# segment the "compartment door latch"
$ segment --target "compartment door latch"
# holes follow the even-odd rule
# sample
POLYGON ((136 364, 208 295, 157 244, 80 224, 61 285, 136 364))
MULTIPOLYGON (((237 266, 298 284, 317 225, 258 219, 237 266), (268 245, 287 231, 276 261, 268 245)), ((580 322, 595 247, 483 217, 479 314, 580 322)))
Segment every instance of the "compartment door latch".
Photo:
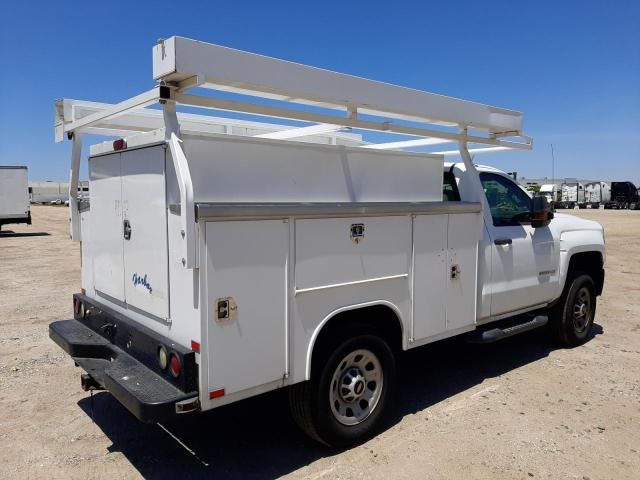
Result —
POLYGON ((123 235, 125 240, 130 240, 131 236, 131 232, 132 230, 131 225, 129 220, 125 219, 123 222, 123 235))

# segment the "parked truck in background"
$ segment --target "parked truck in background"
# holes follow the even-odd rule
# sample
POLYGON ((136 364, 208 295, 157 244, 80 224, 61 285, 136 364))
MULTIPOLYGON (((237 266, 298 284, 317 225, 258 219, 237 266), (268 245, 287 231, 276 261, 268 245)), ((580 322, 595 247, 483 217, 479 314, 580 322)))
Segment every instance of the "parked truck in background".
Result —
POLYGON ((561 186, 561 198, 555 208, 568 209, 573 209, 577 206, 581 209, 586 208, 585 192, 583 184, 576 179, 565 179, 561 186))
POLYGON ((638 190, 632 182, 628 181, 624 181, 620 182, 611 182, 611 196, 610 201, 604 203, 604 209, 636 209, 639 201, 638 190))
POLYGON ((549 204, 555 207, 561 200, 561 191, 560 187, 556 184, 543 184, 540 188, 537 194, 545 196, 549 204))
POLYGON ((28 170, 26 166, 0 166, 0 229, 7 224, 31 224, 31 218, 28 183, 28 170))
POLYGON ((604 279, 605 246, 602 226, 595 222, 552 212, 544 196, 533 197, 504 172, 474 164, 467 144, 529 151, 533 141, 523 133, 522 113, 346 75, 173 36, 153 47, 155 89, 112 106, 64 99, 56 104, 56 139, 73 139, 70 197, 71 231, 82 252, 81 291, 73 296, 73 319, 52 322, 49 335, 85 371, 80 380, 85 390, 106 389, 141 421, 156 422, 191 412, 202 412, 279 388, 286 388, 293 418, 308 435, 326 445, 342 447, 362 442, 380 430, 390 418, 402 352, 461 334, 470 341, 490 343, 536 328, 545 328, 559 345, 574 347, 588 341, 604 279), (296 127, 176 113, 177 105, 228 110, 307 122, 296 127), (89 202, 76 198, 84 131, 119 135, 127 128, 132 135, 92 146, 88 157, 89 202), (437 144, 456 141, 461 161, 443 162, 448 150, 427 154, 398 150, 410 146, 437 144), (368 142, 339 130, 344 128, 412 135, 410 140, 368 142), (233 101, 183 92, 200 86, 253 96, 233 101), (323 111, 268 106, 254 96, 323 107, 323 111), (394 119, 411 120, 410 128, 394 119), (162 111, 143 107, 160 104, 162 111))
POLYGON ((593 209, 598 209, 602 205, 611 200, 611 186, 606 182, 592 182, 585 185, 585 202, 593 209))

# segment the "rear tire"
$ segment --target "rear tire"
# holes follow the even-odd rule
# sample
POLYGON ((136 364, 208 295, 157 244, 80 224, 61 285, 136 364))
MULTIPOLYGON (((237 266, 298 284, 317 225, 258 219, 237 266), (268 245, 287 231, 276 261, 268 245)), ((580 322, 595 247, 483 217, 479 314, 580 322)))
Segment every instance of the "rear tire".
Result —
POLYGON ((313 357, 311 380, 295 385, 290 389, 289 402, 293 418, 301 429, 312 438, 330 447, 349 447, 369 439, 388 423, 392 409, 393 397, 395 392, 396 370, 394 353, 376 329, 361 325, 356 328, 349 328, 340 338, 319 346, 313 357))
POLYGON ((580 272, 576 272, 568 277, 564 292, 560 300, 551 310, 549 328, 553 340, 566 347, 573 347, 581 345, 587 341, 592 328, 596 310, 597 298, 595 292, 595 285, 592 278, 588 275, 580 272))

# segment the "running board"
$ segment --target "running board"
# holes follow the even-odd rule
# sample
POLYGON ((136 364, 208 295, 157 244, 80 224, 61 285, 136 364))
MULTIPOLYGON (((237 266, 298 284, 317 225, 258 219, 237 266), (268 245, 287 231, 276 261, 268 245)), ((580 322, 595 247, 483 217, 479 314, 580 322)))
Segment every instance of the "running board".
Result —
POLYGON ((530 320, 504 328, 494 328, 490 330, 480 331, 476 331, 471 334, 468 339, 468 343, 491 343, 544 326, 548 323, 548 316, 544 315, 538 315, 530 320))

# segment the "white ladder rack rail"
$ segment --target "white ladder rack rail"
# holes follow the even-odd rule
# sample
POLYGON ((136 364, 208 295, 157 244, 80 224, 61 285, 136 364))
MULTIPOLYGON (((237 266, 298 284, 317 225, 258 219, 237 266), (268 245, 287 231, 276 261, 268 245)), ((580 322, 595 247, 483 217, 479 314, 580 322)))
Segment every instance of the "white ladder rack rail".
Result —
MULTIPOLYGON (((196 268, 195 247, 195 209, 187 194, 192 188, 186 160, 178 142, 181 129, 219 129, 220 119, 206 120, 206 115, 177 116, 176 105, 180 105, 319 124, 335 127, 392 133, 415 137, 415 140, 361 145, 365 148, 392 149, 453 142, 458 143, 458 150, 439 152, 448 155, 459 152, 468 171, 475 171, 468 147, 469 143, 485 145, 489 148, 471 149, 475 153, 503 150, 532 150, 533 139, 522 132, 523 115, 519 112, 339 73, 181 37, 171 37, 153 46, 153 76, 159 83, 156 87, 117 104, 97 108, 91 113, 80 113, 81 107, 77 101, 61 101, 57 103, 55 133, 57 143, 66 136, 74 141, 70 179, 71 232, 74 239, 79 239, 79 215, 77 203, 77 189, 81 147, 81 135, 85 133, 122 136, 126 132, 142 132, 164 127, 166 137, 172 148, 176 172, 181 172, 179 183, 183 203, 181 213, 185 237, 185 254, 183 264, 188 268, 196 268), (242 96, 239 100, 190 94, 184 92, 195 87, 210 89, 242 96), (286 104, 298 104, 336 111, 336 114, 263 104, 254 99, 276 100, 286 104), (164 105, 162 113, 144 108, 157 103, 164 105), (419 124, 394 123, 394 119, 419 124), (380 117, 380 121, 361 116, 380 117)), ((306 132, 289 132, 284 139, 307 134, 310 126, 305 126, 306 132)), ((475 187, 479 196, 483 193, 478 177, 475 187)))

